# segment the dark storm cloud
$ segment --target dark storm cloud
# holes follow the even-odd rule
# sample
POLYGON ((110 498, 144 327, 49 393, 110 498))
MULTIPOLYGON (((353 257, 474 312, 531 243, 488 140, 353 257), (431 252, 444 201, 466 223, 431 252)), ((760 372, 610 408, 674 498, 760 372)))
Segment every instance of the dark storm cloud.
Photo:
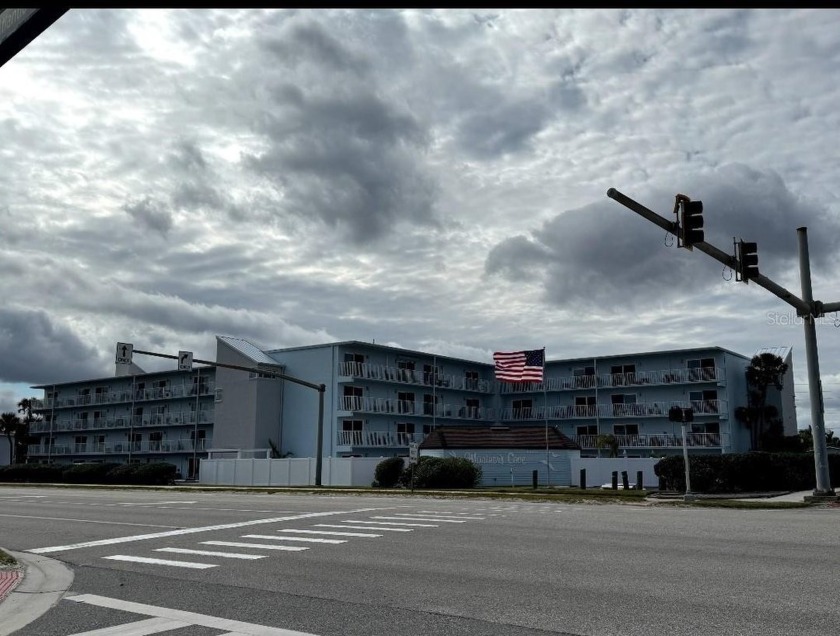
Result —
POLYGON ((122 208, 125 212, 143 226, 161 233, 165 237, 173 225, 173 220, 171 211, 162 204, 148 197, 143 199, 132 203, 125 203, 122 208))
MULTIPOLYGON (((558 215, 527 235, 517 235, 497 244, 486 258, 485 271, 513 280, 539 282, 548 303, 564 306, 607 306, 611 301, 633 306, 643 306, 670 299, 695 296, 720 283, 721 264, 705 255, 665 247, 666 233, 618 203, 605 197, 604 201, 558 215)), ((733 252, 733 238, 758 242, 760 270, 778 282, 795 267, 798 254, 796 227, 810 225, 809 242, 812 268, 829 268, 840 239, 840 219, 827 216, 823 209, 792 194, 778 175, 759 172, 740 165, 733 165, 719 170, 716 174, 692 180, 681 188, 682 193, 704 203, 705 239, 728 254, 733 252)), ((628 196, 672 221, 674 193, 622 191, 628 196)))
MULTIPOLYGON (((491 104, 485 104, 486 110, 477 109, 464 120, 458 129, 459 142, 466 151, 481 158, 494 158, 501 155, 520 152, 526 149, 532 137, 542 130, 550 118, 546 105, 530 101, 508 102, 503 98, 491 104)), ((557 95, 561 100, 580 99, 575 95, 561 93, 557 95)))
POLYGON ((95 349, 84 344, 70 328, 58 323, 43 311, 6 307, 0 309, 0 380, 7 382, 42 383, 67 381, 82 377, 99 377, 103 375, 103 367, 95 349))
POLYGON ((273 214, 280 220, 286 213, 302 219, 314 219, 336 229, 356 244, 367 244, 393 232, 400 223, 430 226, 435 224, 433 207, 437 189, 422 165, 429 139, 421 123, 403 106, 389 100, 368 68, 368 63, 336 37, 312 22, 302 26, 293 26, 263 42, 272 70, 263 77, 269 99, 256 123, 257 130, 265 135, 268 148, 263 154, 245 154, 245 166, 274 182, 279 194, 273 214), (296 71, 305 71, 306 77, 293 81, 296 71), (294 56, 288 51, 294 44, 294 56))

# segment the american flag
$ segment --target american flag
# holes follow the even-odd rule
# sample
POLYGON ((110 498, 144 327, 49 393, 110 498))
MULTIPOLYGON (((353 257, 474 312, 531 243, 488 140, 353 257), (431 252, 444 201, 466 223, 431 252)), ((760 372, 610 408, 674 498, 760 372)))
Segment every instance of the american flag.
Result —
POLYGON ((541 382, 543 378, 545 349, 510 352, 495 352, 493 356, 495 365, 495 376, 497 380, 513 382, 528 382, 532 381, 541 382))

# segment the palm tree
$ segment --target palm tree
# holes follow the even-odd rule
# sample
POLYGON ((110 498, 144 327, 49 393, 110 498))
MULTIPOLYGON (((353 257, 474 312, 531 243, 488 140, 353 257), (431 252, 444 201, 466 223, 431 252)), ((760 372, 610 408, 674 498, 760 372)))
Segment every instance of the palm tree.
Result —
POLYGON ((15 462, 15 444, 12 438, 17 437, 22 426, 22 422, 14 412, 5 412, 0 415, 0 433, 4 434, 8 440, 10 456, 10 464, 15 462))
POLYGON ((619 457, 618 456, 620 445, 618 439, 612 434, 601 434, 596 437, 595 444, 596 448, 599 449, 605 448, 609 449, 609 453, 608 457, 613 458, 619 457))
POLYGON ((761 448, 763 435, 768 422, 777 416, 778 412, 777 407, 767 405, 768 390, 772 386, 778 390, 782 389, 784 376, 788 369, 788 365, 777 355, 766 352, 761 354, 754 356, 746 370, 746 378, 748 386, 748 406, 736 408, 735 413, 736 418, 750 427, 752 448, 757 450, 761 448))

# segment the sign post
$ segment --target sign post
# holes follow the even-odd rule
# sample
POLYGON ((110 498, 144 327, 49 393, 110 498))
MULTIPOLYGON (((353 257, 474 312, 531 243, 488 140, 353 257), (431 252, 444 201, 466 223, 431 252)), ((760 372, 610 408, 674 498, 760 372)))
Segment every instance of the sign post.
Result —
POLYGON ((417 442, 411 442, 409 445, 409 465, 411 468, 411 491, 413 494, 414 488, 414 467, 417 463, 419 458, 419 450, 417 442))

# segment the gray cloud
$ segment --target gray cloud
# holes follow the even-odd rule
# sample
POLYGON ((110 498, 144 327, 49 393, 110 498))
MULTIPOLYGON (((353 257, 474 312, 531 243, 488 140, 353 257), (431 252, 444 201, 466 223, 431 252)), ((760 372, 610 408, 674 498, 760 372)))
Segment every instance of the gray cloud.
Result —
POLYGON ((173 226, 173 220, 171 211, 166 208, 160 203, 147 196, 142 200, 124 204, 122 208, 126 213, 146 228, 160 233, 161 235, 166 236, 173 226))
POLYGON ((71 328, 51 318, 46 312, 6 306, 0 309, 0 380, 7 382, 43 383, 67 381, 84 377, 100 377, 103 372, 97 349, 84 343, 71 328))
MULTIPOLYGON (((487 256, 485 272, 514 280, 539 284, 547 302, 558 305, 603 306, 613 303, 637 306, 703 293, 721 281, 714 273, 723 266, 705 255, 664 248, 665 232, 606 196, 604 201, 558 215, 524 235, 517 235, 495 245, 487 256)), ((759 266, 762 272, 779 282, 798 258, 796 227, 811 224, 813 229, 809 237, 812 267, 829 267, 840 240, 840 219, 827 215, 824 209, 791 193, 777 174, 756 171, 740 165, 731 165, 707 176, 690 179, 680 187, 680 192, 704 203, 705 239, 727 253, 733 253, 733 237, 757 242, 759 247, 759 266)), ((622 192, 669 220, 673 220, 673 194, 650 191, 622 192)))

